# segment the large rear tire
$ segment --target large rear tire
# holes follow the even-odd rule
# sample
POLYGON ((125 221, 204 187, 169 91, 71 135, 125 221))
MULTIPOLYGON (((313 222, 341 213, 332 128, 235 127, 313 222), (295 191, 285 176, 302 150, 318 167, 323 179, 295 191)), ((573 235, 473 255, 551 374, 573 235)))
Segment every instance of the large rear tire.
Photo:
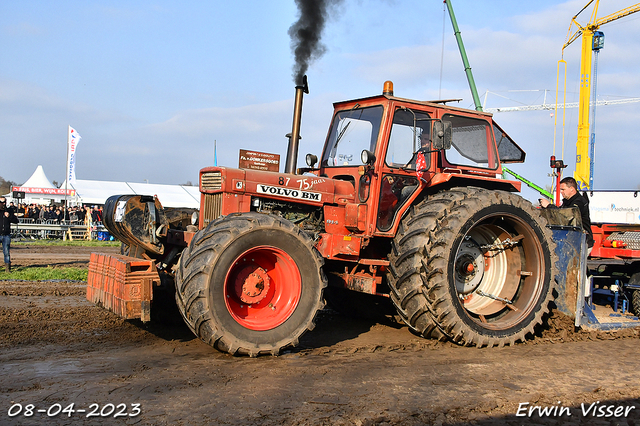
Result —
POLYGON ((314 328, 316 313, 323 308, 323 291, 326 286, 326 278, 322 270, 323 260, 306 234, 290 222, 277 216, 255 213, 244 213, 223 217, 213 222, 205 229, 198 232, 189 246, 182 254, 176 276, 176 300, 180 311, 191 330, 206 343, 224 352, 254 356, 265 354, 277 355, 286 346, 295 346, 303 333, 314 328))
POLYGON ((465 346, 496 346, 510 345, 525 338, 542 320, 543 315, 548 312, 553 295, 557 259, 554 242, 544 220, 528 201, 515 194, 474 188, 457 188, 433 195, 411 209, 403 219, 393 243, 388 276, 391 289, 391 298, 403 320, 422 336, 452 341, 465 346))

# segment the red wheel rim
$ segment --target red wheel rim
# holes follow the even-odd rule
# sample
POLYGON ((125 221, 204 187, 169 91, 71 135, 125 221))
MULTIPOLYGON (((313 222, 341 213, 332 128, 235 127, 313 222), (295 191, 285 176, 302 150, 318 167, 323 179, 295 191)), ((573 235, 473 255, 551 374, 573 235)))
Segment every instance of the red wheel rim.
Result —
POLYGON ((272 329, 284 323, 294 312, 300 300, 301 290, 301 274, 294 260, 285 252, 275 247, 269 246, 258 246, 246 251, 235 259, 225 278, 224 291, 224 296, 227 309, 231 316, 241 325, 249 329, 259 331, 272 329))

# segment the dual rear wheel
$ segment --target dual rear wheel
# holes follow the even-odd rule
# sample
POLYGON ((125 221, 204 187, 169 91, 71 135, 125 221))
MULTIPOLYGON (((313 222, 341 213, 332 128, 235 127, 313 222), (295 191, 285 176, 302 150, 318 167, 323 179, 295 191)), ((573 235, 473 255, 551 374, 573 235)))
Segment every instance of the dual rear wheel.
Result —
POLYGON ((463 345, 488 346, 501 346, 523 340, 542 320, 553 297, 556 258, 555 246, 545 222, 529 202, 517 195, 500 191, 489 191, 477 188, 456 188, 430 197, 410 210, 393 241, 388 277, 391 289, 391 298, 403 320, 419 334, 444 340, 448 339, 463 345))

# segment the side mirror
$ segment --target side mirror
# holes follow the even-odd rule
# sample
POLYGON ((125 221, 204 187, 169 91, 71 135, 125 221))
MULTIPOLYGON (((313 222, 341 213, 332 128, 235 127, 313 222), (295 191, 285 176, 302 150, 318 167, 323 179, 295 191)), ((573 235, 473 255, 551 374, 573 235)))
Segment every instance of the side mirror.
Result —
POLYGON ((375 156, 371 151, 367 150, 363 150, 361 153, 361 161, 363 164, 370 165, 374 163, 375 161, 375 156))
POLYGON ((435 121, 433 128, 433 148, 437 150, 441 150, 442 149, 447 150, 451 148, 452 142, 452 125, 450 121, 435 121))
POLYGON ((305 160, 306 160, 306 164, 310 167, 313 168, 318 161, 318 159, 316 155, 312 154, 307 154, 305 160))

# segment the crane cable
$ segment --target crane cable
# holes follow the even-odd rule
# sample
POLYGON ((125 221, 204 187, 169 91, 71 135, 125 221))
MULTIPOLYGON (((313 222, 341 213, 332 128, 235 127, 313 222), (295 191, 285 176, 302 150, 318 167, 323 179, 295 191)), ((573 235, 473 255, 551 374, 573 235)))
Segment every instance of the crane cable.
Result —
MULTIPOLYGON (((562 131, 561 154, 560 158, 564 159, 565 143, 566 113, 566 96, 567 74, 567 63, 564 59, 564 49, 567 45, 567 43, 573 42, 573 37, 571 35, 571 30, 574 23, 579 26, 576 19, 594 0, 590 0, 573 18, 570 24, 565 43, 562 49, 562 54, 561 58, 558 62, 557 69, 556 92, 556 99, 554 115, 554 125, 553 148, 553 155, 556 156, 556 150, 558 110, 558 99, 560 79, 560 74, 561 64, 564 68, 563 91, 562 122, 562 131)), ((581 31, 578 31, 574 34, 577 36, 581 31)), ((596 5, 596 11, 597 9, 597 3, 596 5)))
MULTIPOLYGON (((560 76, 560 68, 562 63, 564 70, 563 93, 563 99, 562 130, 561 157, 564 160, 565 142, 566 112, 566 95, 567 73, 567 64, 564 58, 564 49, 567 45, 568 41, 565 41, 565 44, 562 49, 561 59, 558 62, 557 70, 556 93, 556 102, 554 114, 554 130, 553 153, 554 157, 556 153, 556 138, 557 124, 558 102, 558 96, 560 76)), ((574 22, 579 26, 579 25, 575 19, 595 0, 590 0, 573 18, 570 24, 566 39, 571 41, 571 29, 574 22)), ((582 31, 577 31, 576 35, 580 33, 582 31)), ((597 8, 598 4, 596 4, 595 11, 597 8)))

